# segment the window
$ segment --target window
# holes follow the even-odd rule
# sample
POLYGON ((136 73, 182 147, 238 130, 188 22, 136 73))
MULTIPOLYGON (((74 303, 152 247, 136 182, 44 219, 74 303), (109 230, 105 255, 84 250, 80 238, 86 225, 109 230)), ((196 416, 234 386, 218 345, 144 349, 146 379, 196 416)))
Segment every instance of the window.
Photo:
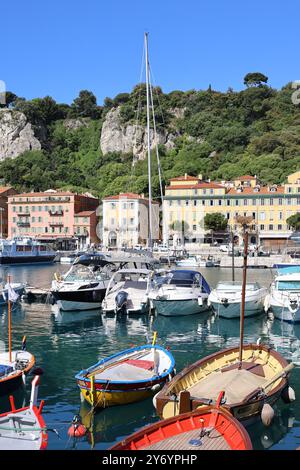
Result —
POLYGON ((171 207, 173 202, 171 199, 169 202, 169 207, 171 207))
POLYGON ((230 213, 227 213, 227 220, 231 219, 230 218, 230 213))
POLYGON ((197 216, 196 212, 193 212, 193 221, 196 221, 196 214, 197 216))
POLYGON ((38 217, 38 222, 42 222, 42 217, 38 217))
POLYGON ((262 232, 265 228, 266 227, 262 224, 261 226, 260 224, 260 230, 262 230, 262 232))
POLYGON ((252 201, 252 205, 256 205, 256 200, 255 197, 252 201))
POLYGON ((186 206, 190 205, 189 204, 189 200, 186 200, 186 206))
POLYGON ((83 218, 84 223, 87 223, 88 221, 88 217, 84 217, 84 220, 83 218))
POLYGON ((134 225, 134 218, 130 218, 130 224, 133 225, 134 225))
POLYGON ((281 212, 279 212, 279 220, 283 220, 283 213, 281 212))
POLYGON ((35 217, 32 217, 31 219, 34 224, 35 221, 35 217))
POLYGON ((259 219, 261 220, 265 220, 265 212, 260 212, 259 215, 259 219))
POLYGON ((260 205, 263 206, 265 205, 265 201, 262 197, 260 200, 260 205))
POLYGON ((213 195, 214 194, 214 190, 212 189, 210 189, 210 194, 213 195))
POLYGON ((42 210, 42 206, 38 206, 38 211, 41 212, 42 210))
POLYGON ((243 200, 244 202, 245 207, 247 204, 248 206, 248 200, 246 199, 243 200))
POLYGON ((123 203, 122 206, 125 211, 127 207, 127 204, 125 203, 123 203))
POLYGON ((238 206, 239 206, 239 201, 237 198, 235 201, 235 205, 238 206))
POLYGON ((16 206, 13 206, 13 212, 16 212, 16 206))
POLYGON ((222 204, 222 200, 218 200, 218 205, 221 206, 222 204))
POLYGON ((292 188, 290 187, 287 188, 288 192, 288 193, 292 193, 292 188))
POLYGON ((228 198, 227 202, 227 206, 230 206, 230 200, 228 198))
POLYGON ((115 218, 111 218, 111 225, 114 226, 115 224, 115 218))
POLYGON ((278 230, 282 230, 282 224, 278 224, 278 230))
POLYGON ((13 221, 15 224, 16 220, 16 217, 13 217, 13 221))
POLYGON ((272 211, 270 211, 269 216, 270 220, 274 220, 274 212, 272 211))
POLYGON ((197 200, 194 200, 194 206, 197 206, 197 200))
POLYGON ((214 205, 214 201, 212 200, 210 200, 210 206, 213 206, 214 205))
POLYGON ((292 201, 290 198, 287 200, 287 204, 290 205, 291 205, 292 201))
POLYGON ((193 225, 193 231, 196 231, 197 227, 196 225, 193 225))
POLYGON ((202 192, 204 196, 206 193, 206 189, 203 189, 202 192))
POLYGON ((194 189, 194 195, 197 195, 198 194, 198 190, 196 189, 194 189))
POLYGON ((34 206, 32 206, 32 212, 35 212, 36 211, 36 207, 34 206))
POLYGON ((113 201, 111 204, 111 209, 115 209, 116 207, 116 205, 113 201))
POLYGON ((270 198, 270 205, 274 205, 274 199, 272 198, 270 198))
POLYGON ((255 221, 256 218, 256 213, 254 212, 252 212, 252 216, 255 221))
POLYGON ((178 206, 181 206, 181 200, 178 200, 177 203, 178 206))
POLYGON ((279 198, 278 200, 278 204, 281 205, 283 205, 283 201, 282 198, 279 198))
POLYGON ((273 230, 274 226, 273 228, 273 224, 270 224, 269 226, 269 230, 273 230))
POLYGON ((202 200, 202 205, 205 206, 205 200, 202 200))
MULTIPOLYGON (((134 209, 134 204, 132 201, 130 204, 130 209, 134 209)), ((170 200, 170 206, 171 204, 172 200, 171 202, 170 200)))
POLYGON ((126 226, 127 224, 127 219, 125 218, 124 217, 122 222, 123 226, 126 226))

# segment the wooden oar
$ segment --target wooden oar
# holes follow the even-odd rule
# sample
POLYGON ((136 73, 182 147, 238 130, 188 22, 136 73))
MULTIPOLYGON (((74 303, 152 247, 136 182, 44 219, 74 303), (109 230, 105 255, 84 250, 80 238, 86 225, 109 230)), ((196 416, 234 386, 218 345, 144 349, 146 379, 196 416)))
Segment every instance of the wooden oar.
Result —
POLYGON ((260 387, 259 387, 246 397, 245 396, 246 402, 250 400, 260 393, 265 392, 265 390, 271 386, 272 384, 285 375, 295 367, 293 363, 290 363, 283 369, 276 374, 264 385, 260 387))

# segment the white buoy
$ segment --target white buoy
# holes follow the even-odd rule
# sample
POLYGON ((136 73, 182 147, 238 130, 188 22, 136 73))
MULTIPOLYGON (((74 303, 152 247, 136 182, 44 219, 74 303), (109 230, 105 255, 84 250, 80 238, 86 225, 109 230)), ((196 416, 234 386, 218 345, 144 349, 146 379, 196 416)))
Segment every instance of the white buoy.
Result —
POLYGON ((287 404, 292 402, 295 401, 296 398, 294 389, 293 388, 289 386, 289 387, 284 389, 281 395, 281 397, 285 404, 286 402, 287 404))
POLYGON ((261 417, 262 421, 265 426, 269 426, 271 423, 274 417, 274 409, 267 403, 266 402, 263 406, 261 413, 261 417))
POLYGON ((156 392, 160 390, 161 386, 160 384, 156 384, 152 386, 151 389, 152 392, 156 392))

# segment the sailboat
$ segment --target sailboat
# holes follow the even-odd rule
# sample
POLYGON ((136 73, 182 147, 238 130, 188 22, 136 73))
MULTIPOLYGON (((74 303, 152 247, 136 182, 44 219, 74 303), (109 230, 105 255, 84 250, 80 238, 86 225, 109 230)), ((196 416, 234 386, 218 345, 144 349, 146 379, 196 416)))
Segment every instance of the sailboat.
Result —
POLYGON ((294 392, 289 385, 289 375, 294 365, 289 363, 277 352, 266 345, 258 344, 243 344, 244 328, 246 283, 248 241, 248 228, 250 221, 250 217, 238 217, 237 222, 242 224, 244 239, 244 258, 240 324, 240 346, 219 351, 199 360, 186 368, 172 379, 156 396, 154 402, 159 416, 164 419, 184 413, 207 404, 214 404, 217 400, 219 390, 224 391, 222 406, 239 420, 245 420, 260 415, 264 424, 269 425, 274 415, 274 411, 271 406, 275 402, 281 397, 286 403, 295 399, 294 392))
POLYGON ((11 311, 11 304, 18 299, 18 295, 12 287, 10 280, 10 276, 8 276, 7 288, 8 306, 8 351, 0 353, 0 396, 7 394, 18 388, 20 386, 25 382, 25 377, 33 367, 35 363, 35 358, 30 352, 26 351, 26 336, 23 337, 21 350, 12 350, 12 334, 11 311))

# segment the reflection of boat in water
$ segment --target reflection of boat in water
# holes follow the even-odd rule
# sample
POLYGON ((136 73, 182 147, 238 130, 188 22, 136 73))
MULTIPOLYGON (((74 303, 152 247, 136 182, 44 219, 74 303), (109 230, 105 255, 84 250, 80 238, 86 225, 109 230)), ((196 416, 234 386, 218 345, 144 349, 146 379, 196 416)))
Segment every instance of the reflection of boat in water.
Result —
POLYGON ((253 446, 254 450, 265 450, 271 448, 284 438, 284 437, 290 430, 293 426, 295 418, 291 409, 289 408, 284 408, 280 411, 276 406, 276 412, 272 424, 267 428, 259 421, 256 422, 247 426, 247 430, 250 436, 253 446))
POLYGON ((60 310, 57 304, 53 304, 55 305, 51 305, 51 312, 53 313, 56 323, 60 324, 64 324, 77 323, 81 321, 86 321, 90 319, 95 319, 99 320, 100 314, 99 316, 100 310, 89 310, 83 311, 85 310, 79 311, 64 311, 60 310))
POLYGON ((83 424, 88 430, 87 438, 91 444, 98 442, 107 442, 111 443, 119 439, 121 436, 128 435, 140 428, 147 425, 152 422, 158 420, 157 416, 153 407, 152 400, 151 399, 136 403, 126 405, 125 407, 112 407, 93 413, 91 407, 85 402, 81 403, 80 411, 79 413, 83 424))

